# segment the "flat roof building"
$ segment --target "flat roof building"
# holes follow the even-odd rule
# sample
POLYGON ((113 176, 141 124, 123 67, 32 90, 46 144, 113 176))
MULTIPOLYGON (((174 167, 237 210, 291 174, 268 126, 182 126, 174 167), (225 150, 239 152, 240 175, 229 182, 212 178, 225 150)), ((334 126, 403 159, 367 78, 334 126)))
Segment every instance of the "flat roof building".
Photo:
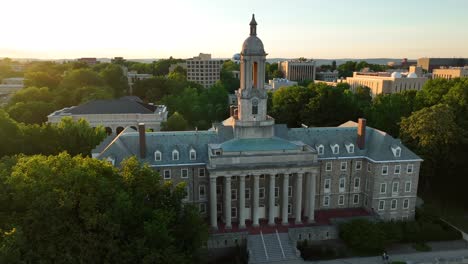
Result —
POLYGON ((434 69, 433 72, 432 76, 434 79, 437 78, 451 79, 455 78, 459 78, 468 77, 468 66, 464 66, 466 67, 456 67, 446 68, 434 69))
POLYGON ((223 63, 223 60, 219 59, 212 59, 210 54, 199 53, 199 56, 194 57, 186 61, 187 65, 187 80, 192 81, 198 83, 202 85, 206 88, 208 88, 217 82, 220 78, 220 74, 223 63))
POLYGON ((417 61, 417 66, 421 66, 422 68, 423 69, 429 72, 433 72, 433 69, 444 67, 460 67, 467 66, 468 64, 468 58, 419 58, 417 61))
POLYGON ((338 80, 339 76, 339 72, 336 70, 332 71, 330 71, 318 72, 316 74, 316 80, 324 81, 327 82, 335 82, 338 80))
POLYGON ((313 60, 301 61, 303 60, 288 60, 284 61, 278 62, 278 66, 279 70, 283 73, 284 78, 292 81, 296 81, 315 80, 315 61, 313 60))

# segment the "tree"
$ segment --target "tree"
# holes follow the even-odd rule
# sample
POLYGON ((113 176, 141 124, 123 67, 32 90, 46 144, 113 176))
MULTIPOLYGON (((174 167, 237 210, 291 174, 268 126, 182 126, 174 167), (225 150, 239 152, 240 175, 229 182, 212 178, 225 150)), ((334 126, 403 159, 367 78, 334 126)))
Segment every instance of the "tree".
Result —
POLYGON ((57 88, 59 84, 61 81, 61 76, 57 75, 52 75, 51 73, 47 72, 27 72, 25 75, 25 82, 24 80, 25 87, 33 87, 31 86, 40 87, 46 87, 52 90, 57 88))
POLYGON ((168 118, 167 121, 162 123, 161 130, 166 131, 182 131, 187 130, 188 126, 188 124, 184 117, 177 112, 176 112, 168 118))
POLYGON ((123 72, 122 67, 116 64, 108 64, 100 73, 100 75, 104 81, 104 83, 112 89, 114 98, 115 97, 119 97, 123 96, 126 92, 128 88, 128 81, 127 76, 125 76, 123 72))
POLYGON ((349 247, 359 252, 364 253, 380 253, 384 249, 385 239, 385 235, 383 231, 374 223, 367 220, 361 219, 357 219, 340 225, 340 236, 349 247))
POLYGON ((60 85, 64 89, 71 91, 74 89, 86 86, 104 86, 104 80, 95 72, 90 69, 77 69, 66 73, 60 85))
POLYGON ((0 109, 0 137, 2 142, 0 150, 0 157, 17 153, 18 145, 21 139, 22 134, 19 125, 12 119, 8 115, 3 109, 0 109))
POLYGON ((55 104, 49 102, 37 101, 32 101, 30 102, 19 102, 9 107, 8 108, 8 114, 14 119, 19 122, 30 124, 39 124, 43 123, 47 121, 47 116, 53 112, 57 109, 55 104))

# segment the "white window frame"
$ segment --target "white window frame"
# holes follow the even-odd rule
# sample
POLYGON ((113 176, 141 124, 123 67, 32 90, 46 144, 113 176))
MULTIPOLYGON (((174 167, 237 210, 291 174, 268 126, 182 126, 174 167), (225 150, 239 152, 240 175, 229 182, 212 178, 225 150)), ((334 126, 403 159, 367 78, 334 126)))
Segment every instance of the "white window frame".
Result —
POLYGON ((199 198, 202 199, 206 199, 206 185, 202 184, 200 185, 199 186, 199 198), (202 188, 204 193, 205 194, 201 194, 202 188))
POLYGON ((379 193, 381 194, 385 194, 387 191, 387 185, 386 183, 382 183, 380 184, 379 193), (381 190, 384 189, 384 191, 381 190))
POLYGON ((331 189, 331 180, 330 178, 326 178, 324 181, 324 191, 325 193, 329 193, 331 189), (328 189, 327 187, 328 184, 328 189))
POLYGON ((348 147, 348 153, 354 153, 354 149, 355 149, 353 144, 350 144, 348 147))
POLYGON ((191 149, 189 153, 189 159, 192 160, 196 160, 197 156, 196 151, 193 149, 191 149), (192 154, 194 154, 194 156, 192 159, 192 154))
POLYGON ((399 192, 399 182, 396 181, 392 183, 392 194, 398 194, 399 192), (395 185, 396 187, 396 192, 395 189, 395 185))
POLYGON ((384 175, 388 175, 388 165, 383 165, 381 170, 381 174, 384 175))
POLYGON ((157 150, 157 151, 154 152, 155 161, 161 161, 162 159, 162 152, 157 150), (158 158, 159 156, 159 160, 158 158))
POLYGON ((250 188, 245 188, 245 198, 246 200, 250 200, 250 196, 251 198, 250 193, 250 188))
POLYGON ((411 192, 412 184, 412 182, 410 181, 406 181, 405 184, 405 192, 411 192), (408 187, 409 185, 409 189, 408 187))
POLYGON ((171 170, 169 169, 165 169, 163 172, 163 177, 166 181, 166 179, 171 179, 171 170), (168 172, 168 176, 166 178, 166 172, 168 172))
POLYGON ((359 204, 359 194, 354 194, 353 197, 353 203, 354 205, 359 204), (357 196, 357 200, 356 198, 357 196))
POLYGON ((265 189, 264 187, 260 187, 259 190, 259 199, 264 199, 265 197, 265 189))
POLYGON ((395 165, 394 168, 394 173, 395 175, 399 175, 401 172, 401 165, 395 165))
POLYGON ((345 204, 345 199, 344 195, 339 195, 338 200, 338 205, 342 205, 341 206, 345 204))
POLYGON ((347 163, 349 162, 346 161, 342 161, 340 164, 340 170, 342 171, 346 171, 347 169, 347 163))
POLYGON ((177 150, 173 150, 172 153, 172 160, 179 160, 179 151, 177 150))
POLYGON ((339 154, 339 145, 337 144, 335 144, 331 146, 332 152, 334 154, 339 154))
POLYGON ((346 178, 344 177, 340 177, 339 180, 339 192, 344 192, 346 188, 346 178))
POLYGON ((326 207, 330 206, 330 196, 326 195, 328 196, 324 196, 323 202, 323 206, 326 207))
POLYGON ((199 177, 205 177, 206 175, 206 173, 205 168, 198 168, 198 173, 199 177))
POLYGON ((397 199, 393 199, 392 198, 391 203, 390 209, 393 210, 397 210, 398 206, 398 203, 397 199))
POLYGON ((407 167, 407 174, 413 174, 414 170, 414 165, 412 164, 408 164, 407 167))
POLYGON ((189 176, 189 172, 187 168, 183 168, 182 170, 181 168, 181 178, 188 178, 189 176), (184 170, 186 172, 186 176, 184 176, 184 170))
POLYGON ((356 177, 354 180, 354 189, 358 189, 356 190, 360 189, 360 177, 356 177))
POLYGON ((319 145, 317 148, 318 155, 323 155, 324 153, 324 146, 323 145, 319 145))
POLYGON ((409 199, 404 199, 403 202, 403 209, 409 209, 409 205, 410 203, 409 199))
POLYGON ((362 161, 356 161, 355 165, 355 169, 356 171, 360 171, 362 168, 362 161))
POLYGON ((231 189, 231 199, 232 201, 236 201, 237 199, 237 189, 231 189))
POLYGON ((325 167, 325 171, 330 172, 332 171, 332 163, 333 162, 330 161, 326 162, 325 167))
POLYGON ((379 200, 378 209, 378 211, 382 211, 385 210, 385 200, 379 200))

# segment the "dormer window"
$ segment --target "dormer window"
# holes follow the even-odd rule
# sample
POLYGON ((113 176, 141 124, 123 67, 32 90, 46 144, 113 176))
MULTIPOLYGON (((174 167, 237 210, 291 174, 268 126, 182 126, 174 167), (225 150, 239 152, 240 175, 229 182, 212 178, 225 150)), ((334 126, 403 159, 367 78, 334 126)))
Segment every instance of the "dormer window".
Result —
POLYGON ((401 157, 401 147, 397 146, 392 146, 392 149, 391 147, 394 157, 401 157))
POLYGON ((350 143, 348 144, 346 144, 346 148, 348 153, 354 153, 354 144, 350 143))
POLYGON ((337 144, 333 145, 331 145, 332 153, 335 154, 339 154, 339 145, 337 144))
POLYGON ((107 157, 106 160, 108 162, 112 165, 114 166, 115 164, 115 159, 112 157, 107 157))
POLYGON ((159 151, 155 151, 154 155, 155 157, 155 161, 161 161, 162 159, 162 153, 159 151))
POLYGON ((318 153, 319 155, 323 155, 324 153, 324 146, 323 145, 319 145, 317 148, 318 153))
POLYGON ((189 156, 190 160, 196 160, 196 151, 193 149, 191 149, 189 153, 190 157, 189 156))
POLYGON ((258 113, 258 101, 257 99, 253 99, 252 102, 252 115, 257 115, 258 113))
POLYGON ((179 160, 179 151, 175 150, 173 150, 172 155, 172 160, 179 160))

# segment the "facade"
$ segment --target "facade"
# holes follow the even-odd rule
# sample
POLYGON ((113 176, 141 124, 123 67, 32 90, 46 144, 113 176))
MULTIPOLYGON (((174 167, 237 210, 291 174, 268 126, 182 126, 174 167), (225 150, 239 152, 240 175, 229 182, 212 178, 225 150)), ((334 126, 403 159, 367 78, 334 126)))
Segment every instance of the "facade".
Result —
POLYGON ((136 130, 139 123, 143 122, 147 124, 147 128, 154 131, 159 131, 162 122, 166 121, 168 112, 166 106, 162 105, 145 104, 137 96, 127 96, 119 99, 105 100, 96 100, 77 106, 68 107, 54 112, 48 116, 48 123, 58 123, 64 117, 71 117, 75 120, 83 119, 87 120, 91 127, 96 127, 101 125, 105 127, 106 131, 109 135, 115 135, 120 133, 128 126, 132 127, 136 130))
POLYGON ((187 70, 187 63, 185 62, 178 62, 180 63, 175 63, 170 65, 169 69, 169 73, 173 72, 176 69, 174 68, 181 67, 185 70, 187 70))
POLYGON ((271 81, 270 79, 268 85, 265 85, 265 89, 270 90, 276 90, 282 87, 286 87, 293 86, 298 84, 299 83, 295 81, 291 81, 287 79, 281 78, 273 78, 271 81))
POLYGON ((328 82, 335 82, 338 80, 339 76, 339 73, 336 69, 335 71, 317 72, 316 75, 316 80, 318 80, 328 82))
POLYGON ((187 80, 192 81, 198 83, 202 85, 206 88, 208 88, 217 82, 220 78, 220 74, 223 63, 223 60, 219 59, 212 59, 210 54, 206 54, 200 53, 200 55, 186 61, 187 65, 187 80))
POLYGON ((86 63, 86 64, 91 66, 97 64, 98 62, 96 58, 80 58, 76 60, 80 62, 86 63))
POLYGON ((278 66, 279 70, 283 73, 284 78, 292 81, 296 81, 315 80, 315 61, 313 60, 304 61, 294 60, 284 61, 278 62, 278 66))
MULTIPOLYGON (((145 133, 144 124, 140 124, 139 133, 127 128, 108 145, 99 147, 97 158, 108 161, 117 167, 127 157, 134 155, 160 173, 163 181, 185 182, 187 195, 185 202, 197 205, 202 215, 206 217, 213 231, 208 246, 214 248, 234 246, 247 240, 253 255, 267 255, 267 249, 255 252, 255 245, 259 243, 258 237, 247 237, 249 232, 258 227, 287 230, 292 241, 305 239, 318 240, 337 238, 338 233, 329 220, 340 215, 350 216, 356 214, 378 217, 385 220, 402 220, 414 218, 420 164, 422 160, 399 141, 384 132, 367 126, 363 118, 357 123, 350 121, 337 127, 288 128, 285 124, 276 124, 274 118, 267 115, 267 93, 264 82, 266 52, 262 42, 256 35, 256 22, 253 17, 250 26, 250 34, 242 46, 240 70, 241 74, 240 88, 236 91, 237 105, 231 107, 231 116, 208 131, 185 131, 145 133)), ((272 237, 272 243, 277 243, 284 238, 279 235, 272 237)))
POLYGON ((468 58, 419 58, 417 61, 417 66, 419 66, 423 69, 429 72, 432 72, 434 68, 435 69, 443 67, 463 67, 468 65, 468 58))
POLYGON ((458 67, 446 68, 434 69, 433 72, 432 76, 434 79, 437 78, 451 79, 456 78, 461 78, 468 77, 468 66, 464 66, 466 67, 458 67))
POLYGON ((15 77, 13 78, 7 78, 3 79, 1 84, 0 85, 0 105, 6 104, 12 95, 16 92, 20 90, 24 87, 24 78, 19 77, 15 77))
POLYGON ((362 86, 370 88, 373 97, 380 94, 387 94, 400 92, 408 90, 421 90, 427 79, 426 77, 419 77, 416 73, 412 72, 404 75, 399 72, 387 73, 389 72, 354 72, 352 77, 347 77, 346 81, 350 86, 353 91, 358 87, 362 86))

